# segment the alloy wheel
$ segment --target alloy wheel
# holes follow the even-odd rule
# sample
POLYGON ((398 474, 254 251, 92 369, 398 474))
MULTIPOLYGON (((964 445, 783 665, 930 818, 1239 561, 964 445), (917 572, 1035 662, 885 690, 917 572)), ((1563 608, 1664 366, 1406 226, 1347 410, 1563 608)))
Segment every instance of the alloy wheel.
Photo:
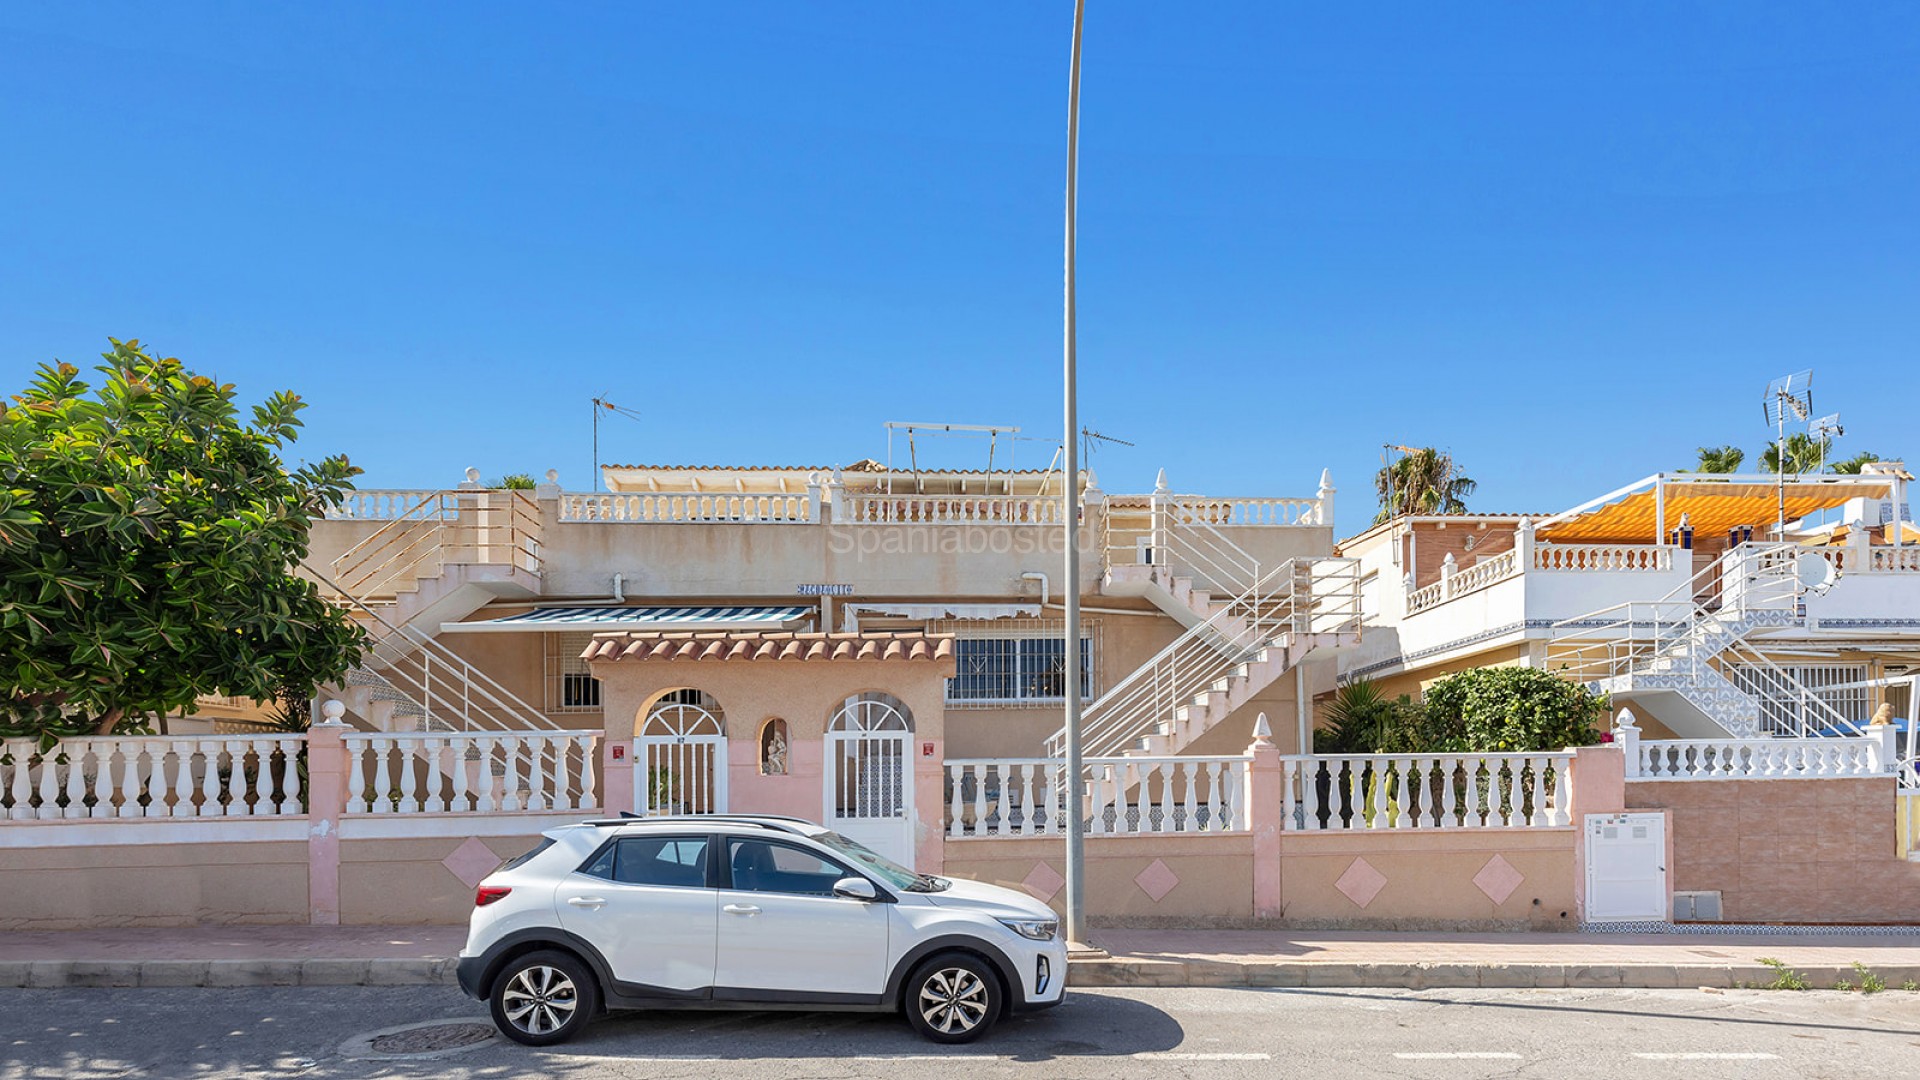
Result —
POLYGON ((531 1035, 542 1036, 555 1032, 572 1018, 578 1007, 578 991, 570 977, 556 968, 544 965, 534 965, 523 969, 514 975, 502 993, 502 1002, 506 1017, 518 1029, 531 1035))
POLYGON ((964 968, 952 967, 937 970, 922 982, 919 994, 919 1007, 922 1017, 929 1027, 943 1034, 959 1034, 972 1030, 985 1019, 990 1005, 987 985, 977 974, 964 968))

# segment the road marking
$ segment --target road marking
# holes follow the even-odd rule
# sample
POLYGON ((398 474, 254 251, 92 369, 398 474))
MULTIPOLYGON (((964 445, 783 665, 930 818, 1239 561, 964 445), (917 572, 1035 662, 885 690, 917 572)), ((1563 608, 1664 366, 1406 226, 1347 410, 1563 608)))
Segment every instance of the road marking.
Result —
POLYGON ((1133 1055, 1134 1061, 1273 1061, 1272 1053, 1182 1053, 1178 1051, 1146 1051, 1133 1055))
POLYGON ((1398 1052, 1393 1055, 1396 1059, 1407 1060, 1519 1060, 1523 1057, 1520 1053, 1506 1052, 1398 1052))
POLYGON ((1692 1051, 1692 1053, 1636 1053, 1635 1057, 1649 1061, 1780 1061, 1779 1053, 1707 1053, 1707 1051, 1692 1051))

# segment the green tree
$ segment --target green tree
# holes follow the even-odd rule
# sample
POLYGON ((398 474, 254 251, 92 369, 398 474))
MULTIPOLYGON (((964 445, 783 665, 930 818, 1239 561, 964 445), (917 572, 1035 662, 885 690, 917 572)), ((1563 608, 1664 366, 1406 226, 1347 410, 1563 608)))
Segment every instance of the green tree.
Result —
POLYGON ((1787 435, 1785 439, 1785 469, 1781 468, 1781 444, 1777 442, 1768 444, 1762 455, 1763 471, 1770 473, 1806 474, 1820 471, 1823 461, 1831 449, 1831 440, 1825 437, 1817 439, 1808 433, 1798 432, 1787 435))
POLYGON ((500 490, 532 490, 536 488, 537 484, 533 476, 527 473, 513 473, 488 482, 485 486, 491 489, 500 490))
POLYGON ((137 728, 208 693, 264 700, 308 697, 357 663, 366 638, 348 616, 293 571, 306 554, 311 521, 343 498, 358 470, 338 455, 288 471, 278 453, 296 438, 302 402, 290 392, 276 392, 241 421, 232 386, 186 370, 177 359, 151 357, 136 341, 113 342, 96 392, 69 363, 41 365, 26 391, 0 410, 0 734, 43 738, 137 728))
POLYGON ((1375 520, 1380 522, 1406 514, 1456 514, 1466 512, 1465 498, 1473 493, 1478 485, 1459 471, 1450 455, 1430 447, 1410 451, 1377 473, 1376 486, 1381 508, 1375 520))
POLYGON ((1847 459, 1832 464, 1830 468, 1833 473, 1842 474, 1858 474, 1862 473, 1866 464, 1883 460, 1879 455, 1870 451, 1863 451, 1847 459))
POLYGON ((1399 701, 1389 698, 1375 682, 1361 679, 1339 687, 1324 713, 1325 723, 1313 733, 1313 751, 1322 754, 1355 754, 1381 752, 1410 702, 1404 697, 1399 701))
POLYGON ((1553 750, 1596 743, 1607 703, 1585 687, 1537 668, 1478 668, 1448 676, 1428 686, 1421 704, 1423 716, 1418 738, 1431 745, 1412 747, 1404 752, 1519 752, 1553 750))
POLYGON ((1737 472, 1744 459, 1744 452, 1731 444, 1716 447, 1700 447, 1697 451, 1698 456, 1697 465, 1694 471, 1701 473, 1725 474, 1737 472))

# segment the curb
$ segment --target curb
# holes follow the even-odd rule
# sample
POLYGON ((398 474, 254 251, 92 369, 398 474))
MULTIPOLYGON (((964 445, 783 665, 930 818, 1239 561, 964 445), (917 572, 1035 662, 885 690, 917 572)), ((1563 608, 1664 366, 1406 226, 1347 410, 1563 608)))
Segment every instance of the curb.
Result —
POLYGON ((455 985, 455 959, 398 958, 366 959, 313 958, 302 960, 242 960, 48 961, 0 961, 0 988, 165 987, 360 986, 455 985))
MULTIPOLYGON (((1484 989, 1545 988, 1725 989, 1771 982, 1777 973, 1759 964, 1646 964, 1624 965, 1514 964, 1275 963, 1127 958, 1072 960, 1067 981, 1074 987, 1484 989)), ((103 987, 419 986, 456 984, 454 959, 359 959, 315 958, 302 960, 0 961, 0 988, 49 989, 103 987)), ((1841 981, 1858 982, 1852 967, 1809 965, 1795 968, 1817 989, 1831 989, 1841 981)), ((1920 964, 1872 968, 1891 989, 1920 979, 1920 964)))
MULTIPOLYGON (((1778 973, 1758 963, 1593 965, 1536 963, 1505 964, 1281 963, 1119 958, 1072 962, 1068 984, 1077 987, 1360 988, 1404 989, 1535 988, 1733 989, 1742 984, 1765 986, 1778 973)), ((1860 975, 1850 966, 1794 965, 1815 989, 1832 989, 1842 980, 1857 984, 1860 975)), ((1891 989, 1920 979, 1920 965, 1898 965, 1871 968, 1891 989)))

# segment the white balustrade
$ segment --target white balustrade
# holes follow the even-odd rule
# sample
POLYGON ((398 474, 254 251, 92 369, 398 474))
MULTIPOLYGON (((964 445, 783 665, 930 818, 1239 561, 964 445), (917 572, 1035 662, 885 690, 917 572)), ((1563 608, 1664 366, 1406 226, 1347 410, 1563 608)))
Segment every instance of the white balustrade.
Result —
POLYGON ((1312 756, 1303 755, 1283 757, 1282 825, 1288 831, 1346 831, 1367 829, 1554 828, 1570 825, 1570 752, 1533 753, 1312 756))
POLYGON ((564 522, 693 523, 774 524, 811 523, 818 519, 818 496, 772 493, 567 493, 559 496, 559 521, 564 522))
MULTIPOLYGON (((1249 828, 1242 803, 1247 761, 1244 757, 1114 757, 1086 759, 1080 810, 1087 834, 1118 836, 1241 832, 1249 828)), ((947 835, 952 838, 1060 835, 1066 827, 1069 797, 1063 778, 1064 764, 1057 758, 948 760, 947 765, 947 835)))
POLYGON ((1883 740, 1873 735, 1854 737, 1824 737, 1781 739, 1717 740, 1710 739, 1634 740, 1626 746, 1629 777, 1652 780, 1800 779, 1871 777, 1890 775, 1883 740))
POLYGON ((1548 571, 1601 572, 1640 571, 1659 572, 1672 570, 1674 548, 1668 545, 1624 544, 1558 544, 1542 542, 1533 547, 1532 569, 1548 571))
POLYGON ((601 733, 594 731, 543 731, 535 732, 468 732, 346 733, 343 738, 348 754, 348 813, 409 814, 570 811, 597 808, 596 765, 601 733))
POLYGON ((1920 572, 1920 546, 1876 546, 1869 549, 1871 554, 1870 563, 1873 572, 1888 573, 1909 573, 1920 572))
POLYGON ((843 493, 844 508, 835 520, 860 524, 958 525, 1059 525, 1063 520, 1063 504, 1060 496, 990 496, 864 493, 843 493))
POLYGON ((1407 594, 1407 612, 1412 614, 1501 582, 1521 572, 1517 550, 1511 549, 1486 558, 1464 570, 1444 571, 1441 579, 1407 594))
POLYGON ((1176 524, 1201 523, 1221 527, 1262 526, 1306 526, 1327 524, 1320 512, 1321 500, 1311 498, 1213 497, 1180 495, 1170 497, 1167 502, 1176 524))
POLYGON ((328 509, 326 515, 327 519, 388 521, 430 514, 436 518, 443 516, 439 508, 421 506, 440 492, 432 490, 403 490, 369 489, 350 492, 339 505, 328 509))
POLYGON ((62 819, 256 817, 305 813, 300 758, 304 743, 299 734, 254 736, 106 736, 63 739, 44 752, 34 740, 17 739, 0 742, 0 822, 62 819))

